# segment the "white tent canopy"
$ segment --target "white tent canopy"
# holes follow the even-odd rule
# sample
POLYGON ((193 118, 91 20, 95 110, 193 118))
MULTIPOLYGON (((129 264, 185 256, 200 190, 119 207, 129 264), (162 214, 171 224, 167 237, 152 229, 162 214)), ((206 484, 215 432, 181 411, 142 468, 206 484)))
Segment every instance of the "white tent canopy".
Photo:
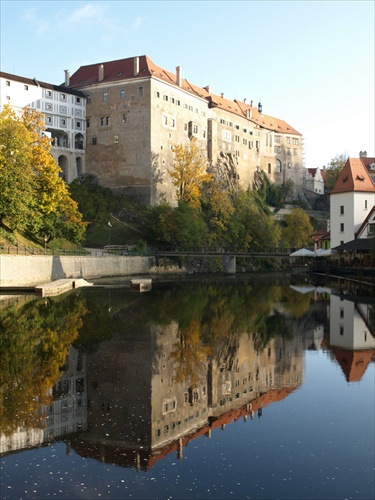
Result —
POLYGON ((291 257, 314 257, 314 252, 305 248, 302 248, 294 252, 289 255, 291 257))

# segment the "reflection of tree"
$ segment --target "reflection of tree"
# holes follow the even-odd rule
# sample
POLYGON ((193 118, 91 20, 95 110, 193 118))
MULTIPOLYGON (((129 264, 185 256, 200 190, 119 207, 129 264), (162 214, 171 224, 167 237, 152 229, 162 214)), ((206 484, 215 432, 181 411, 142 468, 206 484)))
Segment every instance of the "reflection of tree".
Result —
POLYGON ((69 348, 78 335, 79 329, 82 323, 82 317, 86 312, 85 303, 77 294, 73 294, 63 300, 39 300, 32 302, 21 308, 12 307, 0 312, 0 419, 0 427, 4 433, 11 434, 18 426, 35 426, 38 422, 38 411, 41 404, 49 404, 51 396, 46 395, 61 376, 61 370, 66 360, 69 348))
POLYGON ((288 287, 285 291, 285 302, 283 303, 284 309, 288 311, 293 317, 301 317, 305 315, 308 311, 310 307, 311 303, 312 296, 312 292, 307 293, 303 294, 296 291, 288 287))
POLYGON ((209 348, 202 343, 199 321, 192 321, 187 328, 179 330, 179 340, 173 345, 173 349, 170 355, 170 360, 176 363, 176 383, 186 382, 190 387, 195 387, 202 381, 201 376, 205 373, 207 358, 210 352, 209 348))

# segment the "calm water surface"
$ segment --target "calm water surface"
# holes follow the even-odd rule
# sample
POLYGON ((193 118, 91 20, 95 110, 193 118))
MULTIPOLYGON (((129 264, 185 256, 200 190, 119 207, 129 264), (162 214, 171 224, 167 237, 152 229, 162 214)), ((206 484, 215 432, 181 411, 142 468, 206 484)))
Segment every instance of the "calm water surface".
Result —
POLYGON ((374 299, 360 291, 317 287, 265 286, 233 281, 210 284, 204 282, 156 284, 151 292, 139 294, 122 287, 80 289, 56 298, 13 297, 0 301, 1 465, 1 498, 164 499, 274 499, 374 499, 374 299))

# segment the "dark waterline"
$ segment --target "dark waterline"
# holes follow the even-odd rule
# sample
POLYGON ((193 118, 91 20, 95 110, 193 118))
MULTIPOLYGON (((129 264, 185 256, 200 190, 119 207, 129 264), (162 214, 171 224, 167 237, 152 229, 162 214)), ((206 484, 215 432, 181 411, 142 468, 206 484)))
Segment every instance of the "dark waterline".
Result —
MULTIPOLYGON (((2 436, 1 498, 119 498, 159 499, 221 498, 374 499, 374 297, 337 294, 335 290, 312 286, 278 287, 231 282, 227 285, 190 283, 170 284, 145 294, 132 293, 124 289, 101 289, 81 290, 57 299, 30 301, 11 314, 8 309, 0 311, 2 331, 11 336, 12 324, 18 335, 35 320, 35 335, 49 346, 43 335, 47 327, 65 337, 69 354, 62 377, 53 390, 53 400, 38 409, 44 416, 42 422, 28 427, 29 444, 25 432, 22 397, 3 423, 17 423, 13 434, 2 436), (79 336, 73 339, 74 328, 76 324, 79 336)), ((2 343, 2 359, 12 359, 12 345, 2 343)), ((4 408, 13 403, 14 393, 2 391, 4 408)), ((20 357, 14 355, 14 362, 28 359, 24 352, 20 357)), ((20 378, 23 368, 12 366, 20 378)))

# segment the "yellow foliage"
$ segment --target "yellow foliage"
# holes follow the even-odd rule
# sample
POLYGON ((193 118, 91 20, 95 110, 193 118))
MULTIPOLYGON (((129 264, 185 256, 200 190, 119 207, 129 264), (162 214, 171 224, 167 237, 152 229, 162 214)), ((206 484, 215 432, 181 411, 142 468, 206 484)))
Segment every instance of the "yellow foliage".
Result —
POLYGON ((176 197, 178 201, 182 201, 193 207, 198 207, 202 184, 211 180, 212 176, 206 170, 208 165, 203 153, 194 139, 192 140, 189 147, 178 145, 173 146, 174 159, 173 166, 168 172, 172 179, 172 183, 176 188, 176 197))

